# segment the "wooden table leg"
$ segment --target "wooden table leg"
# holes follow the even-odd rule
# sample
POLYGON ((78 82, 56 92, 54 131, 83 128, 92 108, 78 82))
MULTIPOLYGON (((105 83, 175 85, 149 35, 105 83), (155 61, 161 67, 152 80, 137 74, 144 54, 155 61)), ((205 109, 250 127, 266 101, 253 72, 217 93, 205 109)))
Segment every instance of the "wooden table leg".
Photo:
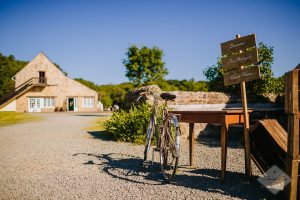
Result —
POLYGON ((220 178, 221 182, 224 182, 224 178, 226 169, 227 150, 228 138, 228 125, 224 125, 226 124, 222 125, 221 130, 221 176, 220 178))
POLYGON ((189 152, 190 166, 193 166, 193 161, 194 145, 194 123, 189 123, 189 152))

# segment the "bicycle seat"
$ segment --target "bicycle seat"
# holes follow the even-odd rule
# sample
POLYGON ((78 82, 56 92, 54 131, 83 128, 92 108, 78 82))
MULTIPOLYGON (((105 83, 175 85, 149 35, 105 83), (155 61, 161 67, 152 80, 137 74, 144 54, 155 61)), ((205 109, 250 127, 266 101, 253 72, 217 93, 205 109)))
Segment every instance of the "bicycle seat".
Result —
POLYGON ((174 100, 176 97, 176 95, 171 93, 161 93, 160 96, 161 98, 167 101, 174 100))

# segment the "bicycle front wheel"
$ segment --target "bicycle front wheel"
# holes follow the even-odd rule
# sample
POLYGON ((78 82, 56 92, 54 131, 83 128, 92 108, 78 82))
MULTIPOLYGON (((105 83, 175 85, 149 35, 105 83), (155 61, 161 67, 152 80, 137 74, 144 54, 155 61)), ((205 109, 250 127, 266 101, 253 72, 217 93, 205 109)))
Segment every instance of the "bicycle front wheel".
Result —
POLYGON ((143 165, 147 163, 144 163, 147 161, 150 148, 151 144, 152 137, 153 133, 155 130, 155 118, 153 117, 151 117, 150 120, 147 131, 146 140, 145 148, 144 152, 143 165))
POLYGON ((172 181, 176 173, 178 165, 179 160, 180 144, 180 132, 179 123, 176 116, 174 115, 168 115, 163 124, 160 140, 160 161, 162 173, 165 180, 168 183, 172 181))

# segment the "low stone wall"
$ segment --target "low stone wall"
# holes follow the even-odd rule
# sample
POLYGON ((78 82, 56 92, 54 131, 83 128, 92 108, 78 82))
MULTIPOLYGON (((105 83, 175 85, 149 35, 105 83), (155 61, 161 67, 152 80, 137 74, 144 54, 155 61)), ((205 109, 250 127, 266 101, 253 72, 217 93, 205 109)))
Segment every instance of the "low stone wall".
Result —
POLYGON ((182 105, 201 104, 226 104, 230 102, 236 101, 240 100, 239 99, 231 97, 230 96, 223 93, 217 92, 197 92, 179 91, 175 91, 171 93, 174 93, 177 97, 172 105, 173 104, 176 105, 182 105))
MULTIPOLYGON (((224 93, 218 92, 200 92, 178 91, 170 92, 176 95, 176 99, 172 102, 169 103, 169 107, 173 110, 221 110, 225 108, 242 108, 241 100, 241 96, 230 96, 224 93)), ((136 100, 139 96, 139 93, 147 91, 152 91, 156 93, 160 93, 162 92, 157 85, 152 85, 135 89, 128 93, 126 97, 126 101, 128 106, 146 101, 146 102, 151 104, 152 102, 151 96, 142 98, 140 102, 136 102, 136 100)), ((199 134, 213 135, 220 134, 217 126, 212 125, 208 125, 205 123, 201 123, 199 124, 195 124, 194 129, 195 137, 198 137, 199 134)), ((275 104, 273 103, 254 103, 248 102, 248 107, 258 112, 273 112, 275 104)), ((187 139, 188 135, 188 124, 184 123, 181 123, 182 137, 187 139)), ((260 118, 264 118, 264 116, 260 118)))
MULTIPOLYGON (((194 105, 215 104, 220 104, 225 105, 229 103, 240 102, 240 98, 235 96, 230 96, 224 93, 218 92, 199 92, 179 91, 172 91, 171 93, 175 94, 177 96, 176 99, 172 102, 170 102, 170 105, 194 105)), ((132 105, 133 103, 137 103, 136 101, 138 98, 140 93, 142 92, 151 91, 155 93, 159 93, 164 92, 156 85, 148 85, 150 86, 146 86, 138 88, 137 88, 131 91, 126 95, 125 102, 126 107, 132 105)), ((146 101, 150 103, 151 103, 151 96, 148 96, 149 99, 145 98, 141 99, 142 101, 140 102, 146 101)))

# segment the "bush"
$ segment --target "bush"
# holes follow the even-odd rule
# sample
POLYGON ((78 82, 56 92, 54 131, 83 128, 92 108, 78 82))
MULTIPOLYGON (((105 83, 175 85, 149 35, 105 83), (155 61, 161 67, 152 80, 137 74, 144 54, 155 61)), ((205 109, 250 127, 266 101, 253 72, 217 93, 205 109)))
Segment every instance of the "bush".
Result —
POLYGON ((104 127, 106 131, 112 134, 113 138, 117 140, 118 141, 130 142, 138 144, 142 144, 145 143, 146 134, 150 116, 151 114, 151 106, 147 104, 141 104, 143 105, 134 106, 128 111, 121 110, 118 112, 114 112, 111 118, 108 120, 104 122, 104 127))

